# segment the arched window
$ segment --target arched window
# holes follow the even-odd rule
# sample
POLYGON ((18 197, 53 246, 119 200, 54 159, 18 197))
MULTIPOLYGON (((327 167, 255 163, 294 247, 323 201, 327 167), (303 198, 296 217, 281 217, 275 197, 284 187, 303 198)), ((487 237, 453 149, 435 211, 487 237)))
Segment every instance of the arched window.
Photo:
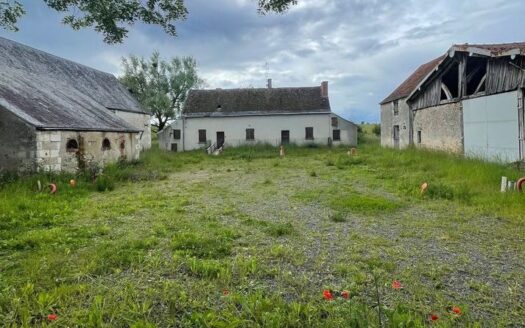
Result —
POLYGON ((69 139, 67 142, 66 147, 66 151, 74 153, 78 151, 78 142, 74 139, 69 139))
POLYGON ((110 150, 111 148, 111 144, 109 139, 108 138, 104 138, 102 144, 102 149, 103 151, 110 150))

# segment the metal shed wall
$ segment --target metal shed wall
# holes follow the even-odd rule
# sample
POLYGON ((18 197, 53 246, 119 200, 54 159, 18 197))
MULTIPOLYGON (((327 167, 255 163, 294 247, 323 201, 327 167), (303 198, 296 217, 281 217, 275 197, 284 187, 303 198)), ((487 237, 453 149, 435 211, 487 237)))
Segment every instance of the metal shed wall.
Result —
POLYGON ((519 147, 518 102, 518 96, 517 91, 504 93, 495 95, 463 100, 464 147, 466 155, 480 157, 485 159, 505 162, 518 161, 520 156, 519 147))

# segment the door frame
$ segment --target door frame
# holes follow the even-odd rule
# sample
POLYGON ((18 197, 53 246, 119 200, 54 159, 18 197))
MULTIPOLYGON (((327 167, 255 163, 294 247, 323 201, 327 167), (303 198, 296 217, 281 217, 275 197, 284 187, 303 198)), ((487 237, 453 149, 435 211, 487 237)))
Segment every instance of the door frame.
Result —
POLYGON ((219 148, 223 146, 225 142, 225 135, 224 131, 217 131, 216 134, 216 144, 217 148, 219 148), (222 138, 220 137, 221 135, 222 137, 222 138), (220 142, 221 141, 223 142, 220 142))
POLYGON ((281 130, 281 144, 289 144, 290 142, 290 130, 281 130), (285 142, 285 138, 282 137, 286 134, 287 135, 286 140, 285 142))
POLYGON ((393 145, 395 149, 399 149, 400 145, 399 146, 400 140, 400 127, 399 125, 395 125, 393 126, 392 135, 393 141, 393 145), (396 132, 397 130, 397 134, 396 132), (397 139, 396 137, 397 135, 397 139))

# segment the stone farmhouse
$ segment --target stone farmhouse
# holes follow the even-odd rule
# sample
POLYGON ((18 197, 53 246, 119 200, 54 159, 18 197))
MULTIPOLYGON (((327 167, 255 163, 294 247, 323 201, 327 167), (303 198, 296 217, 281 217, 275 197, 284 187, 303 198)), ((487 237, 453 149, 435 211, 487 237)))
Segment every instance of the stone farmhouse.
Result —
POLYGON ((449 151, 496 161, 512 162, 525 159, 524 97, 523 92, 525 85, 525 43, 512 43, 508 44, 467 44, 453 45, 444 55, 421 66, 390 95, 381 102, 381 145, 399 148, 411 145, 449 151))
POLYGON ((159 144, 161 148, 174 151, 182 151, 198 149, 207 149, 211 152, 224 146, 236 146, 246 144, 264 143, 276 146, 289 143, 301 145, 309 144, 330 145, 357 145, 357 125, 332 112, 328 95, 328 82, 323 82, 320 87, 273 88, 269 79, 267 88, 226 89, 204 90, 191 90, 188 95, 181 118, 159 132, 159 144))
POLYGON ((144 112, 131 94, 114 76, 0 37, 0 171, 28 170, 73 171, 94 161, 102 165, 122 159, 138 159, 141 150, 151 147, 150 115, 144 112))

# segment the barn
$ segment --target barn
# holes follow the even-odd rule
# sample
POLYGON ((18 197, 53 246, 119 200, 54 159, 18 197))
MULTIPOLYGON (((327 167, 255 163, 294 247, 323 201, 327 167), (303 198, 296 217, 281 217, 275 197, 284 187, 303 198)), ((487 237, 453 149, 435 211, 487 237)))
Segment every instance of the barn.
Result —
POLYGON ((87 165, 93 164, 102 165, 122 159, 137 159, 141 151, 150 147, 151 143, 150 124, 150 115, 144 112, 131 94, 113 75, 46 53, 7 39, 0 38, 0 171, 40 170, 53 171, 74 171, 87 165))

